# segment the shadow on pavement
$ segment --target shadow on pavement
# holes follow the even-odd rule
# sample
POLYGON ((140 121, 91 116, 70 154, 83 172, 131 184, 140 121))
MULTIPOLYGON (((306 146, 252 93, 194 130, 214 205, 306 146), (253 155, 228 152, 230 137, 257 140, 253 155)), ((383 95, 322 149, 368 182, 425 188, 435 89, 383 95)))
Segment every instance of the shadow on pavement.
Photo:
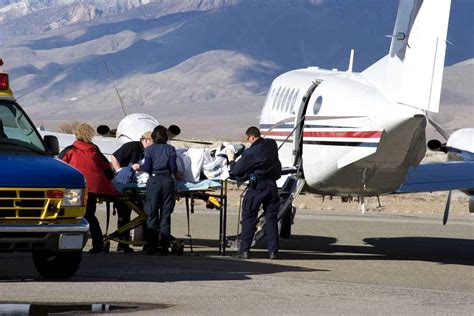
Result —
MULTIPOLYGON (((281 259, 295 260, 316 259, 345 260, 413 260, 434 262, 448 264, 474 265, 474 240, 436 237, 410 237, 378 238, 367 238, 362 241, 367 245, 346 245, 336 244, 337 238, 316 236, 296 235, 288 239, 281 239, 280 244, 282 250, 280 254, 281 259)), ((258 248, 264 249, 264 245, 258 248)))
MULTIPOLYGON (((308 272, 327 271, 282 264, 268 260, 249 260, 243 261, 232 259, 229 251, 226 257, 217 255, 216 241, 196 240, 193 254, 187 246, 184 255, 180 256, 171 254, 166 256, 156 255, 150 256, 144 254, 136 248, 136 252, 127 254, 114 252, 95 254, 83 253, 81 265, 76 275, 65 282, 167 282, 190 281, 215 281, 246 280, 250 279, 252 275, 271 274, 283 272, 308 272)), ((0 282, 13 282, 40 281, 44 280, 36 273, 30 254, 11 253, 11 254, 0 254, 0 265, 9 265, 9 270, 0 270, 0 282)), ((267 258, 266 251, 264 256, 259 255, 260 258, 267 258)))

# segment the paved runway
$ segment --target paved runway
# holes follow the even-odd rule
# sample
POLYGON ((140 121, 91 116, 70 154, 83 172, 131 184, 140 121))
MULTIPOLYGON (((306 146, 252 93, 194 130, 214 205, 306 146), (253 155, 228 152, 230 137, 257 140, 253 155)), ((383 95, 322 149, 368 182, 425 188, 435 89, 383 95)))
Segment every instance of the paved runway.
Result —
MULTIPOLYGON (((185 256, 146 256, 139 253, 129 254, 115 253, 92 255, 86 253, 77 275, 68 281, 58 282, 44 281, 36 274, 29 254, 0 254, 0 301, 5 302, 68 302, 152 304, 162 304, 159 310, 141 310, 135 314, 266 314, 362 314, 369 315, 432 314, 472 315, 474 311, 474 216, 469 214, 451 218, 447 226, 442 226, 440 217, 382 214, 332 214, 308 211, 297 214, 292 238, 281 242, 282 252, 278 261, 269 261, 264 248, 253 250, 251 260, 241 261, 219 257, 217 253, 218 212, 197 209, 191 220, 195 248, 192 254, 187 247, 185 256)), ((178 208, 173 217, 173 232, 178 237, 183 237, 186 231, 185 212, 178 208)), ((230 211, 228 230, 235 234, 237 211, 230 211)))

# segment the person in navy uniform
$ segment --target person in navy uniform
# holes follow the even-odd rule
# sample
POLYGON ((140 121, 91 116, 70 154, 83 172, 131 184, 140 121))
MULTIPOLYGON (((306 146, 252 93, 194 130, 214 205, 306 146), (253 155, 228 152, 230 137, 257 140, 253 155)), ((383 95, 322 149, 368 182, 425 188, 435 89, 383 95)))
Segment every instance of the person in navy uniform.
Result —
MULTIPOLYGON (((139 163, 144 158, 144 150, 152 144, 153 144, 152 135, 152 131, 147 131, 141 135, 140 141, 132 141, 124 144, 111 155, 111 164, 116 172, 122 168, 127 166, 139 163)), ((115 202, 114 201, 118 216, 117 221, 117 227, 120 227, 130 222, 132 209, 119 200, 115 202)), ((119 242, 117 246, 117 251, 122 251, 126 253, 135 251, 128 244, 119 242)), ((119 235, 119 238, 123 240, 130 240, 130 232, 128 231, 119 235)), ((141 199, 135 201, 142 209, 143 205, 141 199)))
POLYGON ((160 245, 162 254, 167 254, 168 245, 171 240, 171 215, 174 209, 175 203, 175 179, 180 180, 181 176, 178 171, 176 161, 177 157, 175 148, 167 143, 168 139, 167 129, 163 126, 159 125, 152 131, 152 138, 154 143, 145 149, 144 154, 144 163, 141 165, 133 164, 134 169, 140 168, 141 171, 149 172, 150 176, 146 186, 146 191, 145 212, 147 215, 147 230, 145 236, 147 241, 146 254, 154 254, 158 249, 158 244, 160 245))
POLYGON ((278 157, 278 148, 274 139, 265 139, 261 137, 260 131, 257 127, 253 126, 247 129, 246 134, 247 141, 251 143, 250 148, 245 151, 237 162, 230 162, 230 177, 240 181, 249 181, 248 188, 243 199, 242 210, 242 229, 239 252, 235 257, 242 259, 250 259, 250 249, 254 234, 257 222, 259 208, 262 204, 265 213, 267 245, 270 259, 276 259, 277 253, 279 249, 278 228, 278 223, 277 216, 280 204, 276 182, 281 177, 281 164, 278 157))

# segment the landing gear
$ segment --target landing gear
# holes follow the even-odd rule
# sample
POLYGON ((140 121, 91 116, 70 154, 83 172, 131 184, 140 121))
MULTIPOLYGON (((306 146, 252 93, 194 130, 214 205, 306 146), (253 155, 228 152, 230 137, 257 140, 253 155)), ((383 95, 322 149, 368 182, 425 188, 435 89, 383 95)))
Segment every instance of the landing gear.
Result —
POLYGON ((296 207, 292 205, 291 208, 286 211, 282 216, 280 220, 279 225, 280 237, 286 239, 290 237, 291 235, 291 227, 293 223, 293 219, 296 212, 296 207))

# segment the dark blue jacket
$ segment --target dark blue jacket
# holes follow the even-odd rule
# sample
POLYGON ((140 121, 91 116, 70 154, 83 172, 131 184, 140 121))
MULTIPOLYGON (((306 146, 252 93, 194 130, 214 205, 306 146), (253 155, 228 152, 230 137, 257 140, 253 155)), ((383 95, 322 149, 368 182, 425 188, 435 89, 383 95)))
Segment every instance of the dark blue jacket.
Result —
POLYGON ((244 181, 248 180, 251 174, 255 175, 258 180, 278 180, 281 176, 281 164, 278 158, 278 148, 275 140, 269 139, 259 138, 251 145, 249 149, 245 150, 240 159, 236 163, 231 165, 230 173, 235 176, 236 180, 240 181, 244 181))

